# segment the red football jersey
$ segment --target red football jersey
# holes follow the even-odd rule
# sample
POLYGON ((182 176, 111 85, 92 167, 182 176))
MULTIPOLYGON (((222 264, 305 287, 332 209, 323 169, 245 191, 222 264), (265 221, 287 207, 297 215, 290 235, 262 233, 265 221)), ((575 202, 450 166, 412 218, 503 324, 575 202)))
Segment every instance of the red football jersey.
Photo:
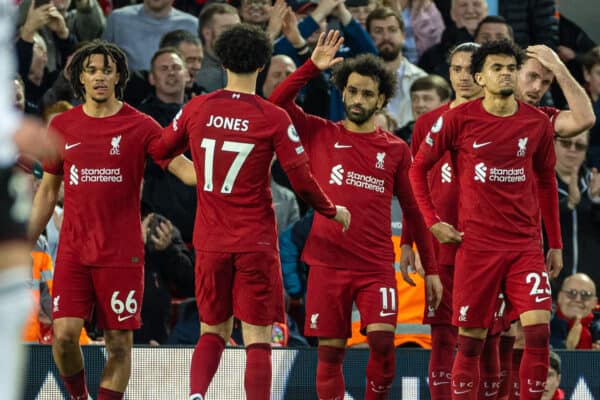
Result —
MULTIPOLYGON (((456 167, 451 152, 447 151, 428 173, 428 181, 433 203, 440 218, 456 227, 458 222, 458 207, 459 189, 455 171, 456 167)), ((450 103, 447 103, 421 116, 417 119, 413 128, 413 132, 411 142, 411 152, 415 157, 420 146, 430 129, 442 114, 450 109, 450 103)), ((457 248, 457 245, 447 244, 440 244, 435 237, 432 239, 437 251, 436 256, 437 260, 440 265, 454 265, 454 260, 457 248)))
POLYGON ((344 233, 331 221, 319 215, 315 215, 310 234, 303 252, 303 259, 309 265, 360 270, 371 270, 375 268, 393 268, 394 254, 391 238, 391 202, 394 195, 398 197, 408 226, 411 230, 419 247, 423 249, 423 264, 430 274, 438 272, 428 235, 414 198, 408 177, 411 160, 410 150, 404 141, 380 129, 364 134, 351 132, 344 127, 342 122, 337 123, 304 113, 293 101, 301 87, 310 79, 320 72, 310 60, 279 85, 269 99, 287 110, 298 130, 299 134, 311 160, 311 168, 314 175, 334 203, 346 206, 352 214, 352 221, 349 230, 344 233))
POLYGON ((538 109, 548 116, 553 127, 554 128, 556 121, 557 116, 560 114, 561 110, 554 107, 546 106, 539 106, 538 109))
MULTIPOLYGON (((194 97, 164 130, 163 138, 173 153, 181 152, 190 146, 198 181, 197 185, 198 201, 194 233, 194 245, 197 250, 227 252, 239 252, 262 251, 275 248, 277 241, 275 218, 270 187, 270 167, 275 153, 286 173, 304 165, 308 168, 308 158, 289 116, 280 108, 255 95, 220 90, 206 95, 194 97)), ((333 204, 327 202, 331 212, 335 215, 333 204)), ((340 232, 341 227, 332 221, 340 232)))
POLYGON ((518 110, 513 116, 499 117, 486 112, 480 99, 459 106, 446 112, 431 128, 419 149, 411 170, 411 180, 419 206, 429 227, 440 220, 429 194, 426 172, 449 150, 457 152, 457 167, 460 195, 459 230, 464 231, 463 244, 465 248, 477 250, 513 251, 541 249, 541 239, 539 217, 541 209, 551 248, 562 248, 558 215, 557 185, 554 175, 555 156, 553 144, 553 129, 548 118, 534 107, 518 101, 518 110))
POLYGON ((102 118, 94 118, 85 114, 81 105, 56 116, 50 126, 56 130, 64 143, 61 160, 44 165, 46 172, 57 175, 64 175, 64 217, 59 241, 58 259, 93 266, 142 266, 144 261, 144 247, 142 239, 140 207, 140 190, 147 154, 155 157, 162 128, 150 117, 123 103, 121 110, 113 116, 102 118))

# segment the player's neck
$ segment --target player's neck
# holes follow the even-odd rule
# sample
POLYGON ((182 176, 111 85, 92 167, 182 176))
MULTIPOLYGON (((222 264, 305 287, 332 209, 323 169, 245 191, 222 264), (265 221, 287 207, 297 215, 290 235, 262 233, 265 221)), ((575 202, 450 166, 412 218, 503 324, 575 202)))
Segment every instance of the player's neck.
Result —
POLYGON ((516 113, 518 109, 518 104, 513 94, 507 97, 505 96, 494 95, 487 92, 482 101, 483 108, 489 113, 496 116, 504 117, 512 115, 516 113))
POLYGON ((227 70, 227 84, 224 89, 230 91, 238 92, 242 93, 255 94, 256 90, 256 82, 258 71, 253 73, 245 74, 237 74, 227 70))
POLYGON ((98 102, 92 99, 86 99, 83 105, 83 110, 85 114, 91 117, 98 118, 102 118, 111 116, 117 114, 123 106, 123 102, 122 102, 115 98, 111 98, 104 102, 98 102))
POLYGON ((452 100, 449 106, 451 109, 460 105, 467 102, 480 98, 484 95, 482 93, 476 96, 470 97, 457 96, 453 101, 452 100))
POLYGON ((346 118, 343 122, 344 127, 348 130, 354 133, 370 133, 374 131, 375 127, 374 118, 372 117, 362 124, 358 124, 346 118))

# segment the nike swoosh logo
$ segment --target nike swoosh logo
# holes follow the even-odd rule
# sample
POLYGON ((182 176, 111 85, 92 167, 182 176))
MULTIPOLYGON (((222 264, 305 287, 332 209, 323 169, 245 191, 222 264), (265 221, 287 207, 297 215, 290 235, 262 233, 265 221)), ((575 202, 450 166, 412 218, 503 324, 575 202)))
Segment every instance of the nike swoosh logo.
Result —
POLYGON ((467 389, 469 390, 457 391, 459 390, 455 390, 452 392, 456 395, 458 395, 468 393, 472 391, 472 389, 467 389))
POLYGON ((81 144, 81 142, 77 142, 79 143, 69 144, 66 143, 65 146, 65 150, 70 150, 70 149, 75 147, 81 144))
POLYGON ((337 141, 334 145, 334 148, 339 149, 347 148, 351 148, 353 146, 349 145, 345 145, 339 144, 337 141))
POLYGON ((433 384, 433 386, 437 386, 445 384, 450 384, 450 382, 448 381, 434 381, 433 384))
POLYGON ((489 142, 479 143, 473 142, 473 148, 475 148, 475 149, 483 147, 492 143, 491 141, 489 142))
POLYGON ((495 392, 491 392, 491 393, 486 391, 484 394, 485 397, 490 397, 495 396, 499 393, 497 391, 495 392))
POLYGON ((121 317, 120 314, 117 318, 119 322, 122 322, 133 317, 134 317, 133 313, 132 315, 127 315, 129 316, 121 317))
POLYGON ((537 297, 536 295, 535 300, 535 302, 538 303, 542 302, 550 298, 549 296, 547 297, 537 297))
POLYGON ((380 317, 386 317, 394 315, 396 315, 396 313, 394 312, 388 313, 381 311, 380 313, 380 317))
POLYGON ((534 393, 539 393, 544 391, 544 389, 538 389, 540 390, 529 388, 529 392, 534 393))

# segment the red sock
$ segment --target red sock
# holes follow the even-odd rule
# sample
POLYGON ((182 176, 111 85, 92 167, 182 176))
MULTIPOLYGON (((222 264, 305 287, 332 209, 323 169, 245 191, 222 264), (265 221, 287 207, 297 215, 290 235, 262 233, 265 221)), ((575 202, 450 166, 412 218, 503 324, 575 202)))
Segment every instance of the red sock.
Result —
POLYGON ((88 400, 88 390, 86 384, 85 368, 74 375, 68 377, 62 376, 65 386, 72 400, 88 400))
POLYGON ((345 353, 345 348, 340 348, 320 345, 318 348, 318 359, 316 385, 317 392, 319 400, 340 400, 344 398, 345 390, 345 385, 342 370, 342 366, 345 353))
POLYGON ((97 400, 122 400, 124 395, 124 393, 114 391, 101 387, 100 386, 98 393, 98 395, 97 400))
POLYGON ((515 336, 500 336, 500 342, 499 346, 500 352, 500 386, 498 396, 498 400, 508 400, 511 386, 511 379, 513 356, 513 348, 515 340, 515 336))
POLYGON ((441 325, 435 324, 431 326, 432 348, 430 356, 429 368, 428 372, 429 378, 429 385, 431 400, 451 400, 451 372, 457 338, 457 328, 451 325, 441 325))
POLYGON ((477 391, 479 383, 479 362, 484 343, 484 340, 458 335, 457 342, 458 351, 455 358, 452 371, 452 400, 477 400, 477 391))
POLYGON ((519 400, 520 398, 519 377, 520 367, 523 355, 523 349, 513 349, 512 368, 510 389, 509 398, 511 400, 519 400))
POLYGON ((519 373, 520 381, 520 392, 521 400, 539 400, 543 394, 546 381, 549 364, 549 324, 538 324, 523 327, 525 339, 525 347, 519 373))
POLYGON ((382 331, 374 331, 367 333, 367 337, 370 349, 370 354, 366 370, 367 383, 365 400, 385 400, 393 382, 395 371, 395 357, 394 332, 382 331))
POLYGON ((218 368, 221 357, 225 347, 225 343, 222 337, 216 334, 210 333, 206 333, 201 336, 194 350, 191 363, 190 378, 190 390, 191 396, 199 394, 204 397, 211 381, 218 368))
POLYGON ((500 368, 499 347, 500 335, 495 335, 486 337, 479 365, 480 371, 480 377, 478 393, 478 398, 486 400, 496 400, 499 392, 500 368))
POLYGON ((272 371, 271 360, 271 345, 268 343, 255 343, 246 347, 246 364, 244 382, 245 391, 247 400, 266 400, 270 399, 272 371))

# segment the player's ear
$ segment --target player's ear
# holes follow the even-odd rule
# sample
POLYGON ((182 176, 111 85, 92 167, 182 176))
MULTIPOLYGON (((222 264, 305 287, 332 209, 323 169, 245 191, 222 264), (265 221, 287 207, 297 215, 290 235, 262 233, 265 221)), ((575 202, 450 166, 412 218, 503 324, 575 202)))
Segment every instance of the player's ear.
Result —
POLYGON ((475 81, 478 85, 483 87, 485 82, 485 80, 482 73, 480 72, 476 72, 474 75, 475 81))
POLYGON ((382 109, 383 105, 385 102, 385 96, 384 94, 380 94, 378 95, 377 104, 377 110, 382 109))

